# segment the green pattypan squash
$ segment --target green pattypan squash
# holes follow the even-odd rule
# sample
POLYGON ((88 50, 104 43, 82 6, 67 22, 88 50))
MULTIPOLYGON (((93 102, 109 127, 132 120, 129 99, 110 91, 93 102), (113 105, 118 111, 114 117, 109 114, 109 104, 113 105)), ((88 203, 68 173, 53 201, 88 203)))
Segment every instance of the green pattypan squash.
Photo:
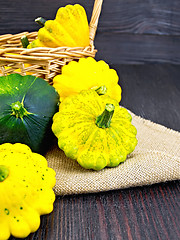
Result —
POLYGON ((135 127, 131 123, 132 117, 125 108, 119 106, 118 102, 107 95, 98 95, 96 91, 91 89, 92 90, 85 90, 76 95, 68 96, 60 105, 59 112, 54 115, 53 120, 52 129, 58 140, 59 147, 65 152, 66 156, 73 159, 77 159, 78 163, 84 168, 89 169, 99 170, 105 167, 114 167, 119 165, 119 163, 125 161, 128 155, 134 150, 137 143, 136 134, 137 132, 135 127))
POLYGON ((18 143, 14 144, 7 143, 0 145, 0 240, 4 240, 9 238, 11 234, 18 238, 26 238, 31 232, 35 232, 39 227, 40 223, 40 215, 47 214, 53 211, 53 203, 55 199, 55 195, 52 188, 54 187, 56 181, 55 176, 55 171, 48 167, 46 159, 42 155, 31 152, 30 148, 27 145, 18 143))
POLYGON ((7 142, 14 143, 19 142, 28 145, 34 152, 38 152, 40 153, 44 151, 48 136, 50 136, 51 130, 52 118, 55 112, 58 110, 59 96, 55 89, 42 79, 31 75, 22 76, 19 74, 11 74, 7 76, 0 77, 0 145, 7 142))

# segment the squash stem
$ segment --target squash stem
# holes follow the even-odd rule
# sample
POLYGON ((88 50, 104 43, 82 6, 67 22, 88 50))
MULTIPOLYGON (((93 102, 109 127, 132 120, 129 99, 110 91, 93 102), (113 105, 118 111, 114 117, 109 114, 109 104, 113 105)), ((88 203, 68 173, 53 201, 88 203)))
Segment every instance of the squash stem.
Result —
POLYGON ((2 182, 8 177, 9 173, 9 169, 4 165, 0 165, 0 182, 2 182))
POLYGON ((29 41, 26 35, 25 34, 22 38, 21 36, 21 41, 23 48, 27 48, 28 44, 29 46, 29 41))
POLYGON ((24 108, 23 103, 21 103, 18 101, 16 102, 11 104, 12 112, 11 116, 12 115, 13 115, 17 118, 21 118, 21 119, 25 116, 29 114, 27 110, 24 108))
POLYGON ((105 109, 101 115, 100 115, 96 118, 96 122, 95 122, 98 127, 101 128, 109 128, 110 126, 111 121, 114 111, 115 108, 113 104, 106 104, 105 109))
POLYGON ((42 17, 39 17, 35 19, 36 24, 37 23, 42 27, 44 27, 45 23, 47 20, 42 17))
POLYGON ((103 86, 102 86, 94 90, 99 94, 97 95, 105 95, 107 91, 107 89, 105 85, 103 86))

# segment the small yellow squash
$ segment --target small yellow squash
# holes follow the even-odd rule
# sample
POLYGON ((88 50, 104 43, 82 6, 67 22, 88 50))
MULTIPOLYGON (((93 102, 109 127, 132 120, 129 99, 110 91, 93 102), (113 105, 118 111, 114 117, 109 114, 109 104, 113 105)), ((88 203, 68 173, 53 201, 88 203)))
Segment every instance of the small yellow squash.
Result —
POLYGON ((120 102, 121 98, 121 88, 118 84, 118 80, 119 78, 116 71, 114 69, 110 69, 108 64, 103 61, 104 60, 97 61, 93 58, 89 57, 87 58, 81 58, 78 62, 72 61, 66 65, 62 67, 62 74, 55 76, 53 80, 53 85, 55 89, 56 89, 60 96, 60 100, 63 101, 67 96, 78 94, 80 91, 90 89, 96 89, 100 87, 105 85, 107 89, 106 94, 120 102))
POLYGON ((54 48, 63 46, 72 47, 84 47, 89 46, 89 29, 87 17, 85 10, 81 5, 77 4, 73 5, 67 5, 64 7, 59 8, 57 12, 56 17, 54 20, 47 20, 45 23, 44 27, 40 28, 38 32, 38 38, 31 43, 28 47, 28 48, 39 47, 50 47, 54 48))
POLYGON ((26 238, 31 232, 35 232, 39 227, 40 223, 40 215, 50 213, 53 209, 53 203, 55 199, 55 195, 52 189, 56 182, 54 170, 48 167, 46 159, 39 154, 33 153, 27 145, 18 143, 14 144, 7 143, 0 145, 0 240, 4 240, 9 238, 11 234, 18 238, 26 238))

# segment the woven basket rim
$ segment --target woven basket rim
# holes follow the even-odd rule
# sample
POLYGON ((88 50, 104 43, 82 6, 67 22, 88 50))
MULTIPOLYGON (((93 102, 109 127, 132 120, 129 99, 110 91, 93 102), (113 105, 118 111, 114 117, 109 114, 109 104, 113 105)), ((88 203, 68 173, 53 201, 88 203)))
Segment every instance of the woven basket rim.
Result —
POLYGON ((15 34, 5 34, 0 36, 0 77, 20 70, 20 74, 24 75, 29 74, 26 72, 31 72, 32 75, 39 77, 43 76, 44 79, 49 82, 52 82, 52 79, 55 75, 60 73, 60 68, 64 65, 73 60, 77 60, 83 57, 92 57, 94 58, 97 51, 94 47, 94 40, 97 28, 99 17, 101 12, 102 4, 103 0, 95 0, 94 3, 91 19, 89 25, 89 36, 90 42, 89 46, 83 47, 70 47, 66 46, 54 48, 46 47, 39 47, 30 49, 22 48, 21 41, 22 36, 26 35, 30 43, 37 37, 37 31, 31 32, 23 32, 15 34))

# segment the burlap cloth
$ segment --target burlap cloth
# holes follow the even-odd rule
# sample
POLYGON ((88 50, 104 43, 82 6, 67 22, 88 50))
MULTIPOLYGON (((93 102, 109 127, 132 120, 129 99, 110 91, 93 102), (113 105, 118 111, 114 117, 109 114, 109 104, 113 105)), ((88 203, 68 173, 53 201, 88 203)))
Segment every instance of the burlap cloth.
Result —
POLYGON ((71 194, 88 193, 112 190, 138 186, 148 185, 156 183, 180 179, 180 133, 137 116, 130 112, 133 118, 132 123, 137 129, 137 135, 138 143, 133 153, 129 155, 125 162, 114 168, 106 168, 100 171, 87 170, 82 168, 77 162, 66 157, 64 153, 57 147, 57 143, 54 144, 45 156, 48 161, 48 165, 56 171, 56 185, 54 189, 56 195, 64 195, 71 194))

